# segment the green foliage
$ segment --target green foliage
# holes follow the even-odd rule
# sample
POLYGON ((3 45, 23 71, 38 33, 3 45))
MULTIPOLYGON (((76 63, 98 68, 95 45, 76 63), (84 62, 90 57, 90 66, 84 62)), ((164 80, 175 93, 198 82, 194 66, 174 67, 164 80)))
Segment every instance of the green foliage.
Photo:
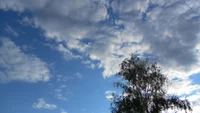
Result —
POLYGON ((172 96, 168 96, 167 93, 166 89, 167 83, 167 77, 163 74, 161 72, 161 68, 157 66, 157 64, 156 63, 150 64, 148 60, 141 60, 141 59, 137 57, 131 56, 131 58, 130 59, 126 59, 121 63, 121 67, 120 72, 116 75, 122 78, 123 82, 123 83, 120 82, 114 83, 114 86, 118 88, 122 88, 122 94, 118 95, 117 94, 113 94, 114 98, 111 104, 111 112, 114 113, 159 113, 164 110, 170 109, 179 110, 187 110, 192 111, 190 104, 187 99, 183 100, 179 99, 178 97, 174 95, 172 96))

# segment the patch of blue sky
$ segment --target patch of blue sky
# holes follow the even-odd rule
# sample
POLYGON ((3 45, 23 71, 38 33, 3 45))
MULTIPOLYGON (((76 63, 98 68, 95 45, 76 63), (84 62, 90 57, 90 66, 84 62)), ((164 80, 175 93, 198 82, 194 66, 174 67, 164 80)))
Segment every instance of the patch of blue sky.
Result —
MULTIPOLYGON (((26 53, 35 55, 41 59, 49 64, 53 63, 53 68, 50 73, 54 76, 50 81, 51 83, 39 83, 35 84, 20 82, 14 82, 7 84, 0 85, 3 93, 0 94, 0 97, 3 103, 1 103, 6 109, 2 109, 1 113, 2 112, 6 112, 13 113, 16 111, 21 112, 26 112, 33 113, 37 111, 37 113, 54 113, 55 110, 51 111, 47 110, 35 110, 31 107, 33 103, 39 98, 43 97, 48 100, 49 103, 53 103, 57 105, 66 109, 70 112, 76 113, 85 112, 94 112, 98 109, 99 112, 108 112, 110 103, 105 97, 105 91, 112 89, 112 82, 109 82, 109 80, 105 80, 100 73, 103 71, 100 68, 99 71, 94 71, 90 69, 85 67, 85 64, 82 64, 80 59, 66 61, 60 57, 63 57, 56 51, 52 51, 49 47, 44 45, 51 43, 51 41, 47 41, 42 35, 41 31, 32 27, 28 27, 21 25, 15 21, 19 19, 17 14, 15 15, 13 14, 12 18, 14 18, 13 23, 11 25, 8 19, 10 15, 5 15, 2 17, 7 18, 1 22, 7 23, 14 27, 18 26, 19 29, 23 29, 20 34, 20 38, 15 38, 9 37, 16 45, 20 46, 25 44, 28 46, 34 47, 34 49, 30 49, 27 51, 23 51, 26 53), (72 92, 72 95, 67 95, 69 96, 67 101, 63 101, 59 100, 53 95, 55 88, 60 86, 62 84, 67 84, 72 92), (57 81, 56 75, 60 74, 66 76, 74 77, 74 79, 69 80, 61 83, 57 81), (79 79, 75 78, 76 71, 83 75, 83 79, 79 79), (9 104, 12 103, 12 109, 7 109, 9 104), (95 105, 101 105, 97 109, 95 105), (100 98, 97 101, 96 98, 100 98), (84 111, 80 110, 85 109, 84 111)), ((98 63, 97 61, 93 61, 93 63, 98 63)), ((0 27, 4 28, 5 26, 0 27)), ((11 13, 13 12, 8 12, 11 13)), ((10 36, 5 36, 8 37, 10 36)))
MULTIPOLYGON (((200 73, 196 73, 198 74, 194 74, 189 77, 193 82, 191 83, 196 84, 200 84, 200 73)), ((200 90, 199 89, 199 91, 200 91, 200 90)))
POLYGON ((113 0, 109 0, 108 4, 106 5, 105 6, 107 10, 107 14, 108 16, 106 20, 105 18, 105 20, 100 22, 99 24, 104 24, 108 26, 113 27, 119 30, 122 30, 126 27, 122 24, 116 23, 116 20, 117 22, 120 18, 119 12, 113 10, 112 5, 111 7, 113 0))
POLYGON ((0 106, 5 109, 1 109, 0 112, 5 113, 15 113, 16 111, 19 112, 25 112, 34 113, 34 111, 32 109, 32 105, 35 100, 36 102, 36 99, 44 96, 46 99, 51 98, 48 96, 49 91, 48 84, 44 83, 40 83, 36 84, 21 82, 13 82, 11 83, 5 84, 1 84, 0 86, 1 92, 0 97, 1 101, 0 106))
MULTIPOLYGON (((99 111, 97 112, 103 111, 108 112, 110 102, 105 98, 105 91, 113 88, 112 86, 112 82, 110 82, 102 78, 102 76, 96 72, 90 71, 90 75, 85 75, 83 79, 71 81, 69 82, 73 82, 73 85, 71 87, 72 93, 73 91, 73 96, 69 99, 67 104, 66 106, 70 107, 70 105, 74 104, 74 105, 76 104, 75 110, 72 106, 72 108, 67 108, 69 109, 67 110, 75 113, 79 113, 81 109, 86 109, 86 113, 91 112, 99 111), (87 80, 87 84, 86 82, 87 80), (97 98, 99 99, 96 99, 97 98)), ((84 73, 83 74, 84 76, 84 73)))
MULTIPOLYGON (((4 36, 6 37, 10 37, 10 38, 14 43, 20 47, 23 52, 35 55, 41 59, 49 64, 53 64, 57 65, 53 68, 57 68, 54 70, 59 70, 62 72, 61 70, 66 70, 62 68, 74 67, 72 66, 79 63, 72 61, 68 61, 68 63, 75 62, 69 66, 67 66, 65 60, 61 57, 64 57, 57 51, 53 51, 48 45, 56 46, 58 44, 50 40, 46 40, 42 33, 43 32, 39 29, 38 29, 31 27, 24 26, 19 23, 15 20, 19 20, 20 19, 17 14, 18 13, 13 14, 13 12, 7 12, 8 13, 3 13, 3 15, 2 16, 6 19, 2 19, 3 24, 4 23, 8 23, 15 28, 18 28, 23 30, 24 31, 20 31, 20 37, 18 38, 13 38, 9 36, 4 36), (25 45, 31 48, 27 51, 23 51, 23 45, 25 45), (10 15, 8 14, 10 13, 10 15)), ((2 26, 3 29, 6 26, 2 26)), ((6 33, 1 33, 4 34, 6 33)))

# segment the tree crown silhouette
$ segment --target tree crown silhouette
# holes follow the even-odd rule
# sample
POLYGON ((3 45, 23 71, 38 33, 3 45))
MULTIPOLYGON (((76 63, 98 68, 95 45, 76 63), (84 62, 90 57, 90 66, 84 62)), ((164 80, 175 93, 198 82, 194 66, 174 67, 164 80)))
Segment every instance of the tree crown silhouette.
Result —
POLYGON ((174 95, 169 96, 166 89, 167 83, 167 77, 163 74, 161 72, 161 68, 157 66, 157 64, 156 63, 150 64, 148 60, 144 59, 146 60, 133 56, 132 55, 130 59, 126 59, 121 63, 120 68, 121 66, 119 73, 116 75, 122 78, 123 82, 118 82, 114 83, 114 86, 122 89, 122 93, 120 94, 113 94, 113 99, 111 105, 111 112, 114 113, 159 113, 162 111, 169 109, 179 110, 192 111, 192 109, 188 100, 187 99, 181 100, 178 96, 174 95))

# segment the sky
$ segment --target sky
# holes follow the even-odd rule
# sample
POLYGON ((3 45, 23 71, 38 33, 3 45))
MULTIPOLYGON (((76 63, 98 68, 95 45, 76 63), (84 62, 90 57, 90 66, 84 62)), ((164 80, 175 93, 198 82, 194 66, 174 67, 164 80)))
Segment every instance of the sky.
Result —
POLYGON ((182 98, 186 98, 192 103, 193 109, 193 113, 200 113, 200 17, 200 0, 0 0, 0 101, 0 113, 110 113, 110 103, 111 93, 116 91, 112 84, 118 80, 115 76, 119 69, 119 65, 125 58, 129 58, 131 53, 144 58, 148 58, 153 62, 157 62, 169 79, 168 94, 175 94, 182 98))

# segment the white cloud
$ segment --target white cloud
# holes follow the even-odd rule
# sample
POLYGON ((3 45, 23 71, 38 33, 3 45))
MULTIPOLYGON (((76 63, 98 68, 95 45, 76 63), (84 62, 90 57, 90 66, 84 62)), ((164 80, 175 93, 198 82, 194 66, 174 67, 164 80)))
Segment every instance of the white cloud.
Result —
POLYGON ((76 0, 77 1, 71 0, 41 1, 37 0, 31 1, 31 4, 27 4, 28 1, 22 0, 13 0, 9 2, 6 0, 0 2, 0 8, 6 10, 12 10, 21 12, 27 9, 33 14, 33 18, 27 19, 29 24, 42 29, 47 39, 53 39, 60 44, 56 49, 61 52, 66 59, 72 58, 77 55, 73 51, 77 51, 79 55, 81 54, 85 57, 89 57, 92 61, 97 61, 100 63, 96 67, 104 69, 103 74, 104 78, 113 75, 119 70, 119 65, 123 59, 128 57, 128 54, 135 53, 143 55, 147 54, 155 59, 163 69, 163 71, 170 79, 177 78, 182 80, 174 84, 170 91, 173 93, 178 85, 184 84, 183 87, 179 88, 178 93, 180 95, 188 93, 189 94, 199 89, 199 86, 192 83, 188 77, 194 74, 200 73, 200 54, 196 51, 199 50, 200 38, 200 24, 199 17, 200 7, 199 0, 141 0, 113 0, 110 5, 106 0, 100 0, 95 2, 92 0, 87 0, 83 2, 76 0), (108 13, 106 7, 112 9, 114 16, 108 13), (188 92, 184 93, 184 88, 189 90, 188 92), (149 6, 153 4, 156 6, 149 6))
MULTIPOLYGON (((139 50, 141 47, 134 46, 136 45, 123 47, 125 50, 120 50, 121 45, 126 45, 127 42, 130 43, 134 42, 139 43, 142 39, 141 35, 134 34, 132 29, 125 29, 121 31, 114 26, 109 26, 105 24, 100 22, 108 20, 108 15, 107 10, 105 6, 110 7, 108 1, 101 0, 97 1, 87 0, 83 2, 79 1, 74 2, 73 0, 59 0, 57 1, 52 1, 47 3, 45 0, 40 6, 29 5, 24 1, 19 3, 23 10, 19 9, 17 6, 12 5, 8 5, 7 1, 2 1, 3 4, 7 4, 6 7, 0 7, 3 9, 11 9, 15 11, 22 11, 28 9, 32 12, 34 17, 30 20, 27 16, 23 18, 23 24, 27 22, 27 25, 33 25, 36 27, 42 28, 44 30, 44 34, 47 38, 54 39, 58 42, 64 42, 61 44, 57 44, 59 45, 54 48, 59 51, 63 54, 65 59, 80 58, 81 56, 73 53, 73 50, 76 50, 85 56, 90 58, 92 60, 98 60, 99 62, 98 66, 91 64, 90 67, 93 68, 97 67, 97 68, 101 67, 105 69, 103 73, 104 77, 109 76, 115 73, 119 69, 118 64, 128 55, 123 55, 129 52, 126 50, 130 50, 133 52, 137 51, 141 51, 147 47, 143 47, 142 50, 139 50), (122 55, 124 57, 120 58, 115 57, 122 55), (134 48, 134 51, 131 50, 134 48)), ((143 3, 147 4, 146 0, 141 3, 138 0, 134 7, 130 7, 129 10, 139 10, 144 11, 147 6, 143 7, 143 3)), ((40 1, 35 1, 34 5, 40 3, 40 1)), ((16 3, 19 1, 18 0, 12 1, 16 3)), ((123 10, 124 4, 120 10, 123 10)), ((128 4, 129 0, 125 3, 128 4)))
POLYGON ((195 103, 195 102, 200 100, 200 92, 197 92, 192 95, 187 97, 187 99, 193 103, 195 103))
POLYGON ((74 79, 74 77, 70 76, 58 75, 56 75, 57 81, 61 82, 65 82, 71 79, 74 79))
POLYGON ((69 91, 67 91, 67 86, 65 85, 61 85, 60 87, 55 89, 55 95, 58 99, 62 100, 66 100, 65 101, 69 99, 67 97, 72 93, 69 91))
MULTIPOLYGON (((159 58, 161 63, 165 67, 172 67, 172 69, 182 66, 181 72, 189 68, 197 62, 200 61, 196 59, 200 56, 196 54, 194 49, 199 41, 197 35, 199 32, 199 22, 194 19, 199 15, 194 12, 199 10, 198 0, 192 1, 187 1, 177 2, 180 0, 172 0, 168 1, 160 0, 133 0, 135 1, 130 0, 124 1, 120 0, 116 0, 109 4, 108 1, 102 0, 98 1, 86 0, 85 2, 69 0, 47 1, 49 0, 40 1, 38 0, 30 2, 33 4, 28 4, 28 2, 24 0, 20 2, 16 0, 9 1, 3 0, 0 8, 6 10, 11 9, 15 11, 22 11, 28 9, 33 13, 33 17, 30 21, 26 16, 23 20, 30 22, 36 27, 42 28, 44 31, 44 35, 48 38, 54 39, 58 42, 63 42, 67 45, 60 44, 56 47, 63 55, 67 60, 72 57, 79 58, 80 56, 73 53, 72 50, 77 50, 86 57, 88 56, 92 60, 99 60, 101 65, 104 69, 103 76, 109 76, 114 74, 119 67, 117 66, 127 55, 125 54, 136 53, 146 53, 151 54, 159 58), (108 14, 106 7, 112 8, 114 14, 118 14, 119 18, 113 17, 113 20, 107 20, 114 15, 108 14), (112 25, 104 24, 102 21, 114 22, 116 25, 112 25), (156 4, 156 7, 150 7, 151 3, 156 4), (146 13, 146 17, 142 15, 146 13), (122 24, 122 28, 118 27, 122 24), (130 44, 133 42, 138 44, 130 44), (122 47, 127 44, 129 46, 122 47), (119 58, 115 56, 123 56, 119 58), (112 65, 106 65, 111 63, 112 61, 112 65)), ((199 72, 200 70, 195 69, 199 72)))
POLYGON ((57 89, 55 90, 56 96, 57 98, 61 100, 68 100, 62 93, 62 89, 57 89))
POLYGON ((109 90, 105 92, 106 97, 108 100, 112 100, 114 98, 112 94, 116 92, 114 91, 109 90))
POLYGON ((134 12, 145 12, 148 7, 149 0, 133 0, 135 1, 129 0, 124 1, 122 0, 116 0, 112 2, 112 6, 114 10, 115 11, 121 13, 119 14, 123 14, 123 15, 122 19, 123 18, 128 16, 128 14, 134 14, 134 12))
POLYGON ((10 34, 16 37, 20 36, 19 35, 11 26, 7 25, 6 24, 5 30, 10 34))
POLYGON ((27 9, 32 10, 36 10, 41 8, 49 1, 47 0, 41 0, 43 1, 39 0, 33 0, 35 1, 30 0, 26 1, 28 0, 8 0, 10 1, 5 0, 1 0, 0 3, 0 8, 4 10, 10 10, 10 9, 12 10, 21 12, 27 9))
POLYGON ((93 69, 94 69, 98 66, 94 64, 96 63, 94 63, 90 60, 85 60, 87 61, 82 61, 82 63, 86 65, 86 67, 93 69))
POLYGON ((25 51, 36 49, 34 47, 26 45, 22 45, 20 48, 24 51, 25 51))
POLYGON ((21 24, 21 25, 34 27, 33 22, 33 20, 32 19, 27 17, 26 15, 25 17, 24 17, 20 20, 17 21, 21 24))
POLYGON ((187 79, 183 80, 171 80, 169 81, 168 94, 175 94, 180 96, 181 95, 185 95, 192 94, 194 92, 199 90, 200 89, 200 85, 196 84, 193 84, 191 80, 187 79))
POLYGON ((64 109, 60 109, 61 112, 59 113, 67 113, 64 109))
MULTIPOLYGON (((192 113, 199 113, 200 105, 200 93, 198 92, 197 92, 192 95, 188 97, 185 98, 188 99, 190 101, 192 109, 193 109, 192 113)), ((168 110, 164 112, 161 113, 174 113, 175 111, 171 109, 168 110)), ((180 110, 175 113, 184 113, 186 112, 182 110, 181 112, 180 110)))
POLYGON ((199 113, 200 105, 200 99, 198 99, 198 100, 194 102, 193 109, 193 113, 199 113))
POLYGON ((44 99, 43 98, 39 98, 37 102, 32 105, 33 108, 38 109, 47 109, 52 110, 57 109, 57 106, 54 104, 50 104, 46 103, 44 99))
POLYGON ((83 75, 80 73, 78 72, 74 75, 81 79, 83 78, 83 75))
POLYGON ((33 55, 23 53, 18 46, 13 43, 10 39, 6 38, 1 38, 0 41, 1 44, 0 49, 0 69, 1 67, 0 76, 0 82, 20 81, 31 82, 33 82, 44 81, 44 82, 49 80, 51 76, 48 68, 46 63, 41 60, 37 57, 33 55))
POLYGON ((57 50, 62 53, 65 59, 68 60, 74 58, 81 58, 81 56, 77 55, 75 55, 68 49, 61 44, 60 43, 57 47, 57 50))

